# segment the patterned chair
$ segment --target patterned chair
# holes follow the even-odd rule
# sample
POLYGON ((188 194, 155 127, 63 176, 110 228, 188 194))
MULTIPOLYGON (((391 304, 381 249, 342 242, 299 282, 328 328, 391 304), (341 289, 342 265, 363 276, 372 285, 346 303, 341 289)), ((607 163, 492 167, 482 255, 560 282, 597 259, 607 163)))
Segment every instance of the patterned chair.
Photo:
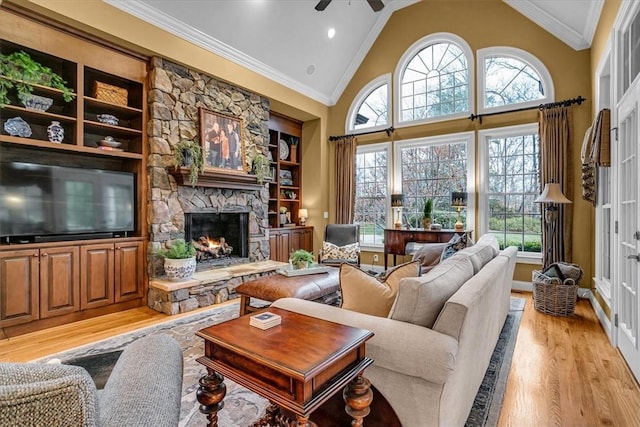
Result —
POLYGON ((98 392, 90 374, 82 367, 60 364, 24 363, 0 363, 0 427, 45 426, 49 427, 90 426, 120 427, 125 426, 160 426, 173 427, 178 424, 180 411, 183 365, 182 352, 178 343, 166 334, 145 336, 126 347, 116 363, 103 390, 98 392))
POLYGON ((352 224, 328 224, 325 228, 325 235, 322 248, 318 258, 320 264, 338 266, 342 263, 347 263, 360 266, 359 226, 352 224))

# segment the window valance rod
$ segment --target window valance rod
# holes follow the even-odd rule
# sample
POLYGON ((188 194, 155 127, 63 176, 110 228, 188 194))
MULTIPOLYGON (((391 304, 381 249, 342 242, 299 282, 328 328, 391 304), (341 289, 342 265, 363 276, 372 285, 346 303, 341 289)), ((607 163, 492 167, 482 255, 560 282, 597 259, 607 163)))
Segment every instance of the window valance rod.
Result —
POLYGON ((469 118, 472 122, 477 118, 482 125, 482 119, 483 117, 509 113, 530 110, 537 109, 542 110, 562 106, 569 106, 575 104, 581 105, 582 102, 587 100, 581 96, 579 96, 576 98, 544 104, 541 104, 537 106, 526 107, 504 111, 482 114, 475 115, 471 114, 469 118))
POLYGON ((388 138, 395 130, 393 126, 390 127, 385 129, 379 130, 360 133, 355 134, 351 134, 336 136, 330 136, 328 140, 332 142, 343 138, 350 137, 354 136, 353 137, 365 135, 372 134, 380 132, 386 132, 388 138))

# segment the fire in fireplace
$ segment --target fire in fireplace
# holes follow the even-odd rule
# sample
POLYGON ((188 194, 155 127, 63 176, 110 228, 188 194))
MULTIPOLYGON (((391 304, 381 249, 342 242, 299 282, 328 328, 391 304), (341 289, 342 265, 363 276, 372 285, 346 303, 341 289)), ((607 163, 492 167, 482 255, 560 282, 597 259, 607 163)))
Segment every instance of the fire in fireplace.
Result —
POLYGON ((248 212, 201 212, 199 213, 185 213, 185 237, 192 242, 197 251, 196 259, 200 263, 205 263, 216 265, 227 265, 241 260, 248 257, 248 212))

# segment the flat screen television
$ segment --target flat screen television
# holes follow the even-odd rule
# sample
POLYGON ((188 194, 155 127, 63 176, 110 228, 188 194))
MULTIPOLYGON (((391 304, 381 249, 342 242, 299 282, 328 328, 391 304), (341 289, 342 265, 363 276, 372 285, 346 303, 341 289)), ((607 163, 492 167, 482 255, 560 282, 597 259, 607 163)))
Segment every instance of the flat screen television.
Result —
POLYGON ((0 238, 7 242, 28 242, 68 240, 97 237, 110 237, 124 235, 135 228, 135 173, 38 164, 16 161, 0 161, 0 238))

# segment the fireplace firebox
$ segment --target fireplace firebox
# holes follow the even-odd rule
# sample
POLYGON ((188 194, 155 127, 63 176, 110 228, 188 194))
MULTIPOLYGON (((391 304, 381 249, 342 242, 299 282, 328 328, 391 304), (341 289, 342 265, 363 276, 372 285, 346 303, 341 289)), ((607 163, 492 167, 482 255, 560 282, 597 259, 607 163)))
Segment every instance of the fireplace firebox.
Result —
POLYGON ((197 252, 196 258, 199 266, 224 266, 247 261, 249 244, 248 233, 248 220, 249 214, 245 212, 198 212, 198 213, 185 213, 185 237, 187 241, 191 241, 197 252))

